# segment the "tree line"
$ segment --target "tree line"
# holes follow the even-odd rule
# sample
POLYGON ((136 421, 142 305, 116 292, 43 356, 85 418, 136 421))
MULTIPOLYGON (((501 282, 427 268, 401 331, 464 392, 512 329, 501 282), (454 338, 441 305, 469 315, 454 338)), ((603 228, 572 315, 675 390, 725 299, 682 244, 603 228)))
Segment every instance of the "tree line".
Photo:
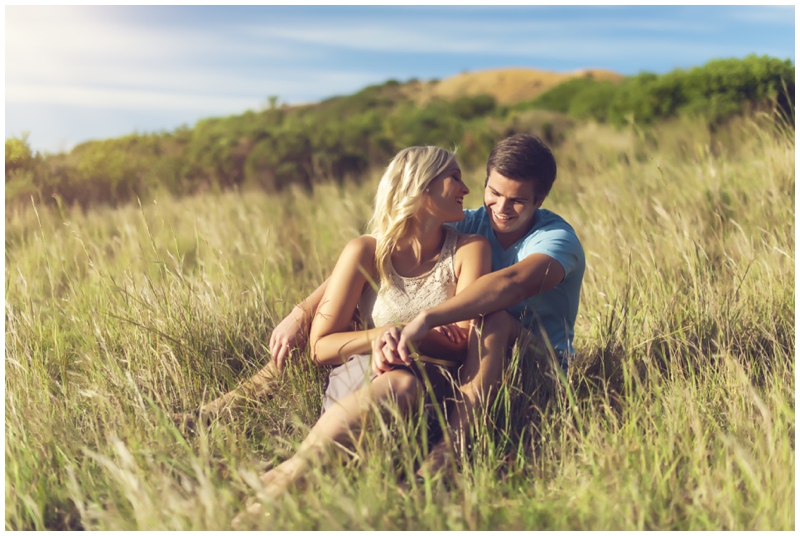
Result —
POLYGON ((53 155, 32 152, 25 137, 6 138, 6 203, 28 202, 32 194, 39 203, 117 204, 163 192, 178 195, 235 188, 260 188, 274 193, 293 184, 308 188, 321 181, 359 180, 369 169, 383 167, 398 150, 406 146, 432 144, 450 148, 458 145, 460 162, 467 168, 482 166, 495 142, 515 132, 532 132, 555 146, 576 121, 592 120, 620 125, 633 123, 644 125, 683 114, 704 117, 712 127, 735 115, 766 107, 777 108, 793 121, 794 99, 794 65, 791 61, 753 55, 742 59, 713 60, 701 67, 664 74, 642 73, 615 84, 586 77, 572 79, 529 101, 502 107, 489 94, 416 104, 397 80, 368 87, 352 95, 334 97, 309 106, 277 106, 273 98, 268 109, 225 117, 200 120, 192 127, 182 127, 170 132, 138 134, 80 144, 67 153, 53 155))

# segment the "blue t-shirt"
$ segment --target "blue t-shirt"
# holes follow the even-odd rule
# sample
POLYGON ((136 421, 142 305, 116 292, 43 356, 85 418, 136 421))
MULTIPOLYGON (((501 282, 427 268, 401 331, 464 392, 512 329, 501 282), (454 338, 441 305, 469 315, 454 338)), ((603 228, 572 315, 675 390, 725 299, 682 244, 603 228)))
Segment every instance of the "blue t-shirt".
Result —
POLYGON ((465 210, 466 216, 463 221, 454 224, 458 231, 464 234, 479 234, 489 238, 492 250, 492 271, 496 271, 510 266, 535 253, 548 255, 560 263, 566 276, 557 286, 546 292, 534 295, 507 310, 525 327, 535 334, 545 333, 554 349, 563 354, 573 354, 574 325, 577 315, 581 285, 585 269, 585 258, 583 249, 572 227, 561 217, 547 210, 537 208, 532 229, 522 238, 506 249, 500 245, 491 226, 485 207, 473 210, 465 210))

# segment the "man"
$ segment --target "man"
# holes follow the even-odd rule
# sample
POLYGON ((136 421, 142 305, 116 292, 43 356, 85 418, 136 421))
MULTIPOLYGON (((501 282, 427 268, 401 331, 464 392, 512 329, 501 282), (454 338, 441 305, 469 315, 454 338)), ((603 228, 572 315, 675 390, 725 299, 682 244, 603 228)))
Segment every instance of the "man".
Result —
MULTIPOLYGON (((461 397, 451 415, 451 427, 462 440, 480 401, 486 402, 496 392, 512 346, 520 335, 535 339, 553 352, 564 369, 573 353, 573 338, 585 261, 583 249, 572 227, 559 216, 541 207, 556 177, 556 162, 550 150, 538 138, 523 134, 517 134, 499 142, 488 157, 483 208, 466 211, 466 218, 455 225, 459 232, 481 234, 488 238, 492 247, 492 273, 483 276, 459 294, 436 307, 422 312, 402 330, 394 329, 388 337, 373 341, 373 372, 380 374, 397 365, 410 364, 408 345, 420 340, 429 329, 468 319, 483 317, 480 336, 472 336, 468 345, 468 356, 459 373, 461 397)), ((292 349, 301 348, 313 314, 324 292, 324 283, 289 314, 274 330, 270 340, 273 361, 253 380, 256 388, 283 368, 292 349)), ((434 469, 444 461, 450 442, 438 445, 429 465, 434 469)), ((465 336, 451 328, 444 328, 452 337, 465 336)))
MULTIPOLYGON (((468 347, 468 356, 459 373, 461 398, 451 416, 449 425, 461 442, 480 401, 487 402, 496 391, 514 341, 524 333, 527 340, 535 340, 539 346, 551 349, 564 369, 573 353, 573 336, 585 263, 583 249, 572 227, 556 214, 540 208, 556 177, 556 164, 552 153, 537 137, 519 134, 499 142, 489 156, 483 208, 468 211, 464 220, 455 225, 460 232, 482 234, 488 238, 492 247, 492 272, 480 278, 459 294, 436 307, 422 312, 401 330, 394 328, 387 337, 373 342, 373 371, 379 374, 396 365, 410 364, 409 345, 421 339, 429 329, 472 318, 483 317, 481 336, 471 338, 468 347)), ((445 444, 439 443, 428 463, 434 470, 444 462, 445 444)))

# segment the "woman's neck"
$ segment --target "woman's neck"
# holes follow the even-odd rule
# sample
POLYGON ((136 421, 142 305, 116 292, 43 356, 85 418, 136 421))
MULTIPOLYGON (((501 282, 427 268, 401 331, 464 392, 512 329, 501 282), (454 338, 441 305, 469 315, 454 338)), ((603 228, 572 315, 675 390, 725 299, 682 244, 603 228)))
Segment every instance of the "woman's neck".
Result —
POLYGON ((398 241, 392 256, 392 263, 395 269, 400 275, 409 276, 419 275, 430 270, 437 259, 441 250, 445 232, 441 221, 430 219, 421 220, 414 217, 410 223, 409 229, 398 241))

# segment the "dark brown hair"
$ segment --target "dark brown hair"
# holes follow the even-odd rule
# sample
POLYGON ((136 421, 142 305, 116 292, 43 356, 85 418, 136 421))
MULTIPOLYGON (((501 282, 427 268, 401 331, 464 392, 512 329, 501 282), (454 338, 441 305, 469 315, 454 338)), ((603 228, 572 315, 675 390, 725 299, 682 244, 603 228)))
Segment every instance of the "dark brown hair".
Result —
POLYGON ((525 134, 516 134, 499 142, 490 153, 487 164, 487 179, 493 169, 505 177, 513 180, 533 182, 535 194, 537 201, 543 199, 549 192, 556 177, 556 164, 554 156, 548 147, 537 137, 525 134))

